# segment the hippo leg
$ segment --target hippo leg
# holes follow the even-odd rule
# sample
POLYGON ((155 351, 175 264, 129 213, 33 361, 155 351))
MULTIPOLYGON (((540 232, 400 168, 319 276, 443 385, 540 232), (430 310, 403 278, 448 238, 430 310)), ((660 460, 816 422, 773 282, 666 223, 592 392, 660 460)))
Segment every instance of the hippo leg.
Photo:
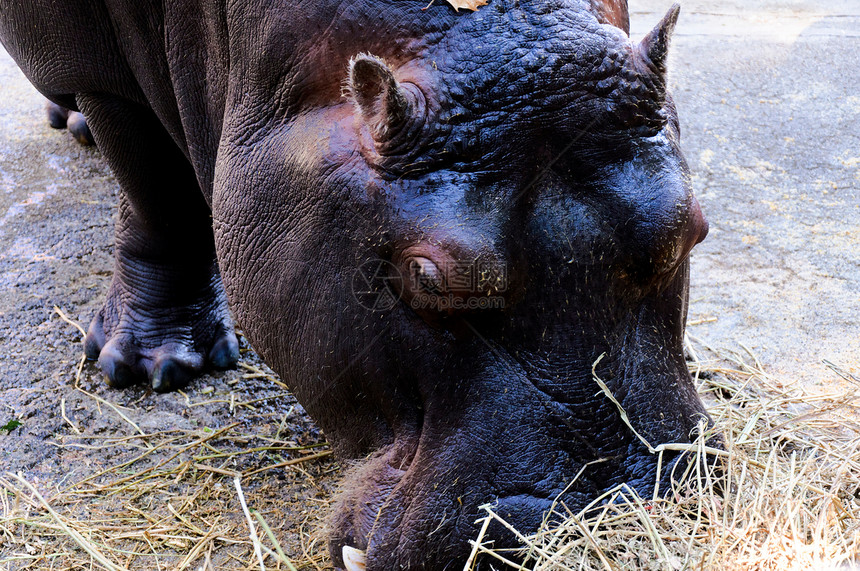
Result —
POLYGON ((238 361, 238 346, 215 256, 210 211, 189 162, 151 110, 127 101, 105 96, 78 95, 78 104, 87 117, 96 140, 120 184, 119 213, 116 225, 115 267, 106 302, 91 324, 85 340, 85 351, 89 358, 98 360, 109 385, 119 388, 149 378, 154 390, 162 392, 179 388, 206 367, 229 368, 238 361))
POLYGON ((56 129, 68 128, 69 131, 80 144, 86 146, 94 145, 94 140, 83 114, 66 108, 51 101, 46 102, 46 112, 50 126, 56 129))

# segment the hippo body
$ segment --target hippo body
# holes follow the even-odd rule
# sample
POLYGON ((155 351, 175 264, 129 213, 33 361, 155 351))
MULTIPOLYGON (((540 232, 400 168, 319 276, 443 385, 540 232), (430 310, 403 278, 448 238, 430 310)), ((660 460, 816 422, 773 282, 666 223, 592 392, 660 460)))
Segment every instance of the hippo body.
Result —
MULTIPOLYGON (((84 347, 116 388, 147 379, 157 391, 176 388, 207 367, 233 367, 239 355, 230 309, 255 349, 285 379, 343 457, 364 459, 349 473, 330 523, 330 547, 335 565, 343 565, 343 553, 364 559, 367 569, 455 569, 467 559, 481 504, 492 503, 510 522, 526 531, 536 528, 558 495, 573 511, 622 481, 647 494, 657 479, 665 482, 677 457, 666 454, 660 474, 646 443, 689 442, 708 417, 687 373, 682 347, 687 305, 689 251, 707 232, 679 146, 679 124, 664 82, 666 51, 677 7, 640 43, 629 40, 625 0, 494 0, 476 12, 456 12, 443 2, 347 0, 251 0, 0 2, 0 39, 34 85, 57 105, 82 112, 121 186, 114 276, 104 307, 91 323, 84 347), (635 435, 593 377, 601 378, 628 413, 635 435)), ((500 546, 517 543, 501 529, 489 528, 500 546)))

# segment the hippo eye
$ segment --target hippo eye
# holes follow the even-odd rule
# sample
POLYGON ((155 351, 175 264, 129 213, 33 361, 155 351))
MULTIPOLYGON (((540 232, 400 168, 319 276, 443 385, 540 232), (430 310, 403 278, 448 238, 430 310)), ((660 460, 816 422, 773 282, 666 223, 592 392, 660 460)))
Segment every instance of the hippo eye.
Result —
POLYGON ((468 145, 466 141, 461 137, 457 137, 450 143, 450 151, 458 155, 465 155, 468 149, 468 145))
POLYGON ((421 257, 411 257, 408 263, 409 283, 413 291, 422 291, 437 295, 442 293, 444 289, 444 278, 442 273, 438 267, 432 261, 427 258, 421 257))
POLYGON ((443 152, 442 162, 466 163, 475 161, 481 159, 481 136, 479 131, 475 130, 468 130, 454 136, 445 144, 443 152))

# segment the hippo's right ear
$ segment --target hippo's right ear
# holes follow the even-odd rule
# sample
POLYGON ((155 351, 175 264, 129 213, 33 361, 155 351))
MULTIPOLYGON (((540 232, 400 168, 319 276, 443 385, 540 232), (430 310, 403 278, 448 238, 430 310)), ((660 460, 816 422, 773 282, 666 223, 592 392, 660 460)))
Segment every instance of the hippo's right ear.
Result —
POLYGON ((670 40, 676 25, 680 11, 680 5, 675 3, 657 25, 654 29, 649 32, 643 39, 640 44, 641 53, 649 60, 660 74, 665 74, 666 70, 666 65, 670 40))
POLYGON ((368 54, 360 54, 352 59, 349 64, 348 91, 359 110, 361 118, 368 126, 377 141, 384 140, 405 123, 410 114, 410 104, 408 94, 397 82, 391 69, 381 58, 368 54))

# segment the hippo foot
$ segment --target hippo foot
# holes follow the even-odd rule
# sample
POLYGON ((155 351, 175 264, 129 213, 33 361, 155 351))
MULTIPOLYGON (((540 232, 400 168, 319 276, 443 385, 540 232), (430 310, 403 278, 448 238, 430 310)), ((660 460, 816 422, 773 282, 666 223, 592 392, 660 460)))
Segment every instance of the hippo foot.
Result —
POLYGON ((210 283, 192 292, 187 280, 170 280, 145 290, 130 287, 115 275, 106 302, 91 324, 84 342, 87 358, 98 361, 109 387, 120 388, 148 380, 155 391, 166 392, 181 388, 207 368, 226 369, 236 366, 239 356, 238 343, 219 276, 216 272, 210 283), (158 291, 156 295, 139 293, 142 291, 158 291))
POLYGON ((81 113, 70 110, 48 100, 46 104, 46 111, 49 123, 52 128, 59 129, 67 128, 72 135, 81 145, 90 146, 95 144, 94 138, 84 117, 81 113))

